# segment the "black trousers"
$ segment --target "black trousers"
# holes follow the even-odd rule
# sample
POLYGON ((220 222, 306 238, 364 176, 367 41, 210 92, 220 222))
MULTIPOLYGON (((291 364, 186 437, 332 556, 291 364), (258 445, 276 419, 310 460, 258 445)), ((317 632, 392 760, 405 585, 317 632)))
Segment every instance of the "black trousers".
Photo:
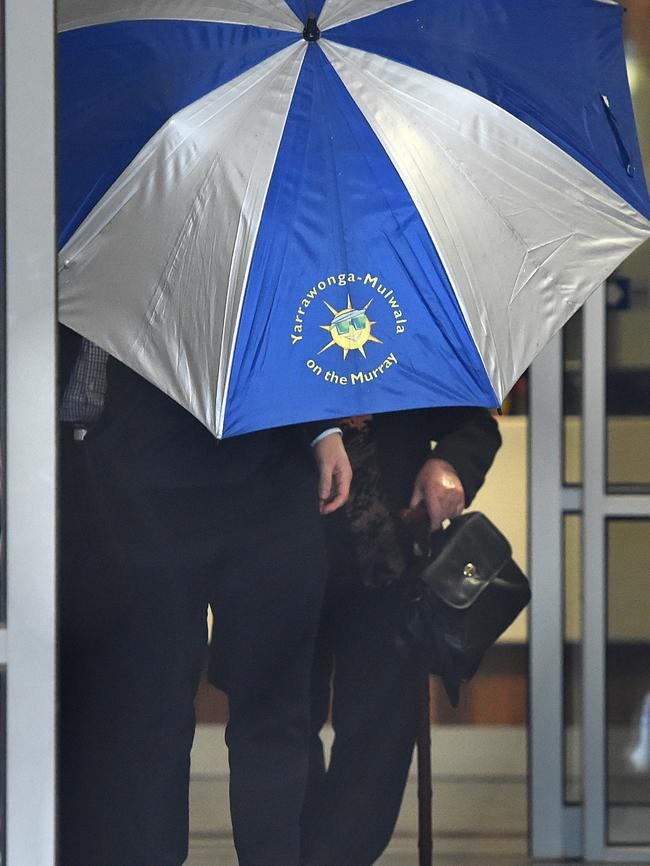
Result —
MULTIPOLYGON (((187 856, 189 761, 195 723, 193 702, 206 644, 206 607, 214 607, 218 675, 230 695, 230 721, 227 732, 231 772, 230 798, 235 841, 241 866, 297 866, 299 859, 299 820, 307 782, 310 728, 310 674, 325 577, 325 561, 318 516, 315 477, 307 455, 298 455, 262 468, 242 487, 142 490, 113 488, 104 478, 94 481, 103 518, 96 542, 90 540, 62 567, 61 863, 65 866, 180 866, 187 856), (88 610, 95 616, 92 626, 84 624, 88 610)), ((64 532, 75 534, 65 519, 64 532)))
POLYGON ((400 594, 396 586, 379 589, 365 589, 354 566, 353 543, 341 514, 331 516, 328 527, 329 574, 312 677, 312 716, 309 781, 302 819, 302 865, 307 866, 369 866, 379 858, 391 839, 401 806, 417 732, 418 702, 418 668, 415 660, 398 652, 394 639, 400 594), (335 737, 329 765, 326 769, 320 732, 329 714, 331 681, 333 685, 332 718, 335 737))

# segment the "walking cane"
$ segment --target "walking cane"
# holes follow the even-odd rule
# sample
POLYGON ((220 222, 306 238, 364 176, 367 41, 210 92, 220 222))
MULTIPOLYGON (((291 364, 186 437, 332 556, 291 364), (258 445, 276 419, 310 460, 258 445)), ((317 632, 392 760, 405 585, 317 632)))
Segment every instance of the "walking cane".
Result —
POLYGON ((424 670, 420 674, 419 697, 419 716, 417 742, 418 790, 418 832, 419 866, 432 866, 433 858, 432 827, 432 779, 431 756, 430 711, 430 692, 428 671, 424 670))

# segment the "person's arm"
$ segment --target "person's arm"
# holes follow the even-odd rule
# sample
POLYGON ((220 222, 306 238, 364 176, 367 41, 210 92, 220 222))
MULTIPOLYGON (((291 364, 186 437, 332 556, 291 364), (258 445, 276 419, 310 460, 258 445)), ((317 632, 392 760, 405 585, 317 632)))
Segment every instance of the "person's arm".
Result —
POLYGON ((410 508, 426 507, 432 529, 438 529, 443 521, 459 515, 472 501, 480 488, 501 444, 501 438, 497 423, 486 409, 458 407, 444 410, 432 410, 432 439, 436 439, 436 446, 424 463, 415 480, 410 508))
POLYGON ((465 497, 465 508, 470 505, 482 485, 502 442, 498 423, 487 409, 460 407, 450 411, 445 420, 445 428, 434 437, 437 443, 431 454, 431 458, 445 461, 453 467, 463 486, 465 497))
POLYGON ((342 431, 335 421, 306 422, 302 426, 302 432, 309 442, 319 473, 318 494, 321 514, 329 514, 340 508, 348 500, 352 476, 352 471, 343 442, 342 431))
POLYGON ((345 504, 349 496, 352 475, 352 471, 340 430, 334 430, 316 441, 311 447, 319 470, 319 484, 318 491, 321 514, 330 514, 345 504))

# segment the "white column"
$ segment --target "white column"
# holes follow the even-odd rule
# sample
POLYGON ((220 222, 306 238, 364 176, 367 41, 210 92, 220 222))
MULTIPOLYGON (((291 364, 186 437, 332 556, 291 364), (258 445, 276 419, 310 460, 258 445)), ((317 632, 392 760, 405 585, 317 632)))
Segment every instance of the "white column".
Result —
POLYGON ((55 855, 55 484, 55 300, 54 0, 5 0, 6 75, 6 207, 7 465, 6 469, 7 523, 7 711, 8 715, 7 812, 7 862, 13 866, 53 866, 55 855))
POLYGON ((565 806, 563 679, 564 618, 563 512, 566 505, 563 484, 562 338, 557 335, 535 361, 531 369, 529 421, 530 439, 529 492, 529 570, 532 592, 529 620, 530 673, 530 808, 530 853, 537 858, 557 858, 578 856, 581 848, 579 808, 565 806))

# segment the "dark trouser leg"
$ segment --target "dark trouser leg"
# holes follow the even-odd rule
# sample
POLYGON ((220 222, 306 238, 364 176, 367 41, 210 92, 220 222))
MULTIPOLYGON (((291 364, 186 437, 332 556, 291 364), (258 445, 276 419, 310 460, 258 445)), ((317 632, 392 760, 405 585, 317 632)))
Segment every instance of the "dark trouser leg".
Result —
POLYGON ((310 729, 309 746, 309 768, 306 789, 301 818, 301 863, 304 862, 307 851, 319 827, 319 814, 324 787, 326 783, 326 768, 323 744, 320 735, 329 713, 334 656, 334 637, 332 625, 326 613, 328 607, 327 594, 316 643, 312 668, 310 729))
MULTIPOLYGON (((215 625, 213 678, 229 693, 230 721, 227 731, 231 774, 230 793, 233 828, 240 866, 297 866, 299 859, 299 823, 308 769, 310 674, 325 577, 325 560, 314 485, 298 478, 284 477, 284 483, 266 503, 263 519, 248 523, 247 533, 233 525, 233 551, 226 569, 227 579, 219 584, 213 603, 215 625)), ((247 525, 245 514, 239 524, 247 525)))
POLYGON ((78 667, 76 696, 67 687, 68 701, 78 706, 77 744, 71 743, 71 732, 63 732, 68 760, 76 760, 78 767, 70 799, 78 808, 63 813, 66 866, 181 866, 187 855, 189 757, 194 729, 193 700, 205 644, 207 595, 203 545, 198 560, 186 555, 193 546, 192 530, 183 516, 198 508, 194 490, 190 502, 182 500, 186 492, 153 494, 131 491, 106 491, 105 504, 117 547, 111 571, 89 572, 87 591, 111 600, 104 606, 95 641, 78 667))
MULTIPOLYGON (((413 751, 417 722, 417 668, 413 661, 402 657, 393 646, 394 618, 398 603, 396 589, 359 590, 330 609, 327 615, 333 620, 335 663, 333 718, 335 738, 330 765, 321 788, 316 818, 311 827, 311 838, 305 841, 305 865, 310 866, 370 866, 381 854, 390 840, 399 811, 413 751)), ((346 576, 334 575, 333 580, 342 581, 346 576)))
POLYGON ((105 822, 100 792, 96 788, 97 745, 102 746, 104 738, 100 728, 107 723, 105 711, 98 708, 102 705, 101 671, 103 666, 95 660, 101 657, 99 650, 105 640, 107 622, 113 622, 121 591, 107 554, 89 475, 84 443, 73 441, 71 426, 65 424, 60 440, 59 529, 59 599, 58 664, 59 679, 58 758, 58 823, 59 861, 64 864, 92 863, 105 822))

